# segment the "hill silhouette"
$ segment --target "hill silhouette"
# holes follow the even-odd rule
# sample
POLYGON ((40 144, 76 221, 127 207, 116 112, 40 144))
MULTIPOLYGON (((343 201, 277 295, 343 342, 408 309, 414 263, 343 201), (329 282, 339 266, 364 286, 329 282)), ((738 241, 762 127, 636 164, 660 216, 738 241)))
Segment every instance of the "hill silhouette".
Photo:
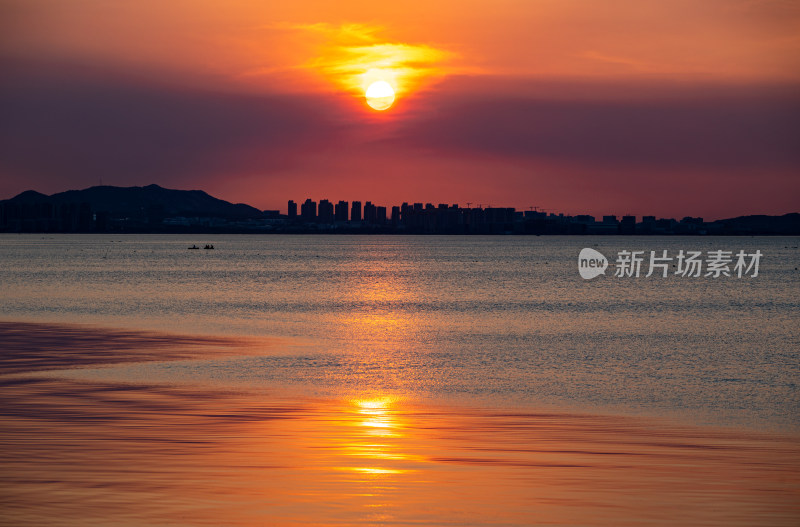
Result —
POLYGON ((216 198, 201 190, 175 190, 153 184, 141 187, 98 186, 46 195, 34 190, 27 190, 10 199, 0 201, 0 232, 90 232, 175 233, 179 232, 240 233, 260 232, 279 233, 387 233, 410 234, 525 234, 758 235, 800 235, 800 212, 780 216, 752 215, 706 222, 699 218, 686 217, 679 221, 668 218, 643 217, 637 225, 633 216, 622 217, 622 221, 598 222, 592 217, 546 214, 534 211, 517 211, 512 208, 462 208, 457 205, 434 204, 394 207, 390 218, 385 207, 364 208, 364 217, 348 221, 346 201, 342 220, 338 206, 335 217, 333 204, 326 200, 320 201, 318 215, 315 202, 309 200, 311 208, 301 207, 301 213, 282 215, 277 211, 263 211, 246 204, 236 204, 216 198))
POLYGON ((790 235, 800 233, 800 213, 789 213, 781 216, 755 215, 743 216, 715 221, 710 224, 710 229, 722 231, 722 233, 733 232, 740 234, 783 234, 790 235))
POLYGON ((112 217, 129 217, 133 218, 145 215, 154 210, 165 216, 214 217, 229 219, 241 219, 258 218, 263 214, 260 210, 245 204, 234 204, 214 197, 201 190, 183 190, 167 189, 154 184, 141 187, 94 186, 83 190, 71 190, 54 194, 49 196, 32 190, 26 191, 6 201, 12 203, 30 204, 43 203, 59 204, 78 203, 86 203, 96 212, 107 213, 112 217))

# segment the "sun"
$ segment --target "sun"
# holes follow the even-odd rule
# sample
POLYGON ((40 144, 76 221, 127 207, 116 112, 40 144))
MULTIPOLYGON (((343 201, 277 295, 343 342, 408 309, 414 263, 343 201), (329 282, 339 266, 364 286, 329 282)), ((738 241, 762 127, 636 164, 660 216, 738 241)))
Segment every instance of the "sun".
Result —
POLYGON ((385 81, 380 80, 370 84, 365 93, 367 104, 372 108, 378 111, 383 111, 389 109, 395 101, 395 92, 391 85, 385 81))

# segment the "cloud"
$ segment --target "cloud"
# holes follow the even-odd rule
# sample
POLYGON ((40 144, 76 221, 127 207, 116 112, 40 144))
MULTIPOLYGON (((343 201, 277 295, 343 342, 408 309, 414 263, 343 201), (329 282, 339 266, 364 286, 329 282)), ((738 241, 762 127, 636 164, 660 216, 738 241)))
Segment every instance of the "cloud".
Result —
POLYGON ((267 171, 290 165, 310 151, 322 152, 337 145, 338 138, 346 136, 347 122, 324 96, 311 97, 282 94, 255 95, 251 94, 209 92, 123 79, 85 70, 79 67, 6 63, 4 80, 0 88, 0 100, 4 101, 4 116, 0 123, 0 172, 7 180, 72 181, 95 184, 101 177, 107 182, 137 181, 156 182, 193 175, 226 174, 243 168, 267 171))
POLYGON ((287 198, 360 196, 390 203, 398 196, 413 200, 485 200, 519 206, 536 196, 534 203, 580 211, 597 201, 596 207, 639 205, 642 212, 668 214, 679 203, 685 213, 712 215, 707 196, 713 193, 723 202, 716 215, 789 210, 798 196, 800 101, 795 85, 731 85, 525 80, 492 76, 451 78, 407 103, 406 110, 371 119, 342 96, 315 94, 262 94, 208 91, 199 86, 187 88, 66 64, 6 63, 0 86, 5 115, 0 122, 0 197, 8 197, 29 187, 48 193, 95 184, 136 185, 154 183, 181 188, 204 188, 228 199, 278 208, 287 198))
POLYGON ((624 69, 639 72, 648 72, 657 73, 663 71, 662 66, 628 57, 604 54, 596 51, 587 51, 579 56, 589 60, 605 63, 622 67, 624 69))
POLYGON ((281 25, 282 29, 298 33, 298 37, 307 40, 315 37, 319 39, 315 56, 298 67, 317 72, 339 87, 361 97, 372 82, 383 80, 391 84, 398 95, 414 91, 458 71, 454 61, 458 58, 456 53, 427 44, 402 42, 390 42, 383 38, 384 28, 360 24, 343 24, 338 26, 322 23, 306 25, 281 25))
POLYGON ((661 85, 641 83, 569 83, 542 88, 533 81, 516 83, 516 91, 509 88, 515 81, 505 79, 503 92, 493 91, 484 79, 478 90, 469 90, 470 78, 452 79, 420 102, 421 109, 400 125, 392 140, 410 147, 455 155, 491 156, 524 159, 556 160, 572 164, 601 165, 614 167, 771 170, 800 169, 800 152, 797 148, 797 139, 800 135, 800 91, 794 86, 712 85, 661 85))

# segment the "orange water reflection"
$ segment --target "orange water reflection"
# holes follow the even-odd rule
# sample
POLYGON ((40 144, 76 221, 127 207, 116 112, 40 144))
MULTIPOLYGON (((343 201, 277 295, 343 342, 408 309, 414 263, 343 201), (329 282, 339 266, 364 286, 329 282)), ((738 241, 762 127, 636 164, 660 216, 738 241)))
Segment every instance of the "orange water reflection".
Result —
POLYGON ((800 514, 800 448, 799 439, 748 432, 689 428, 622 417, 545 412, 519 412, 420 405, 399 398, 370 395, 345 401, 288 399, 257 391, 224 392, 205 386, 158 386, 105 384, 52 379, 22 379, 0 376, 0 492, 4 519, 13 525, 106 524, 237 525, 477 524, 658 525, 796 525, 800 514))
MULTIPOLYGON (((360 310, 352 310, 340 315, 336 315, 331 327, 338 328, 339 336, 356 346, 360 344, 368 346, 377 342, 381 343, 383 352, 390 352, 408 345, 414 338, 418 321, 408 310, 398 308, 399 304, 418 301, 420 292, 414 284, 397 272, 388 272, 392 267, 382 260, 369 259, 370 254, 366 252, 362 255, 354 255, 360 266, 359 270, 351 276, 346 285, 347 297, 366 307, 360 310)), ((389 261, 400 256, 387 249, 383 257, 389 261)))
MULTIPOLYGON (((8 361, 8 372, 0 374, 0 523, 15 525, 400 525, 468 524, 473 525, 797 525, 800 520, 800 438, 741 430, 700 428, 625 417, 572 412, 458 407, 441 404, 423 405, 409 396, 390 395, 372 388, 357 396, 338 399, 313 399, 252 387, 226 388, 210 384, 163 384, 85 380, 75 373, 36 373, 37 362, 48 353, 47 367, 68 367, 63 344, 72 341, 83 365, 134 359, 102 345, 104 338, 68 340, 66 332, 53 327, 45 338, 25 339, 8 361), (51 344, 56 336, 62 344, 58 349, 51 344)), ((402 347, 370 357, 381 373, 392 370, 399 387, 407 381, 402 364, 402 347)), ((389 296, 403 293, 402 284, 386 288, 379 280, 363 283, 389 296)), ((350 321, 350 331, 368 331, 370 315, 350 321)), ((117 336, 108 342, 141 345, 141 336, 117 336)), ((402 340, 414 334, 413 323, 403 326, 402 340)), ((155 360, 153 352, 138 359, 155 360)))
POLYGON ((367 247, 362 254, 353 255, 359 269, 347 279, 345 297, 363 308, 328 313, 321 323, 332 330, 331 339, 346 343, 342 351, 348 361, 357 365, 350 380, 353 384, 384 388, 381 393, 365 394, 353 403, 364 412, 375 410, 374 428, 380 428, 380 423, 389 424, 399 416, 392 408, 391 401, 382 397, 382 393, 415 393, 416 386, 421 380, 413 376, 420 370, 406 367, 418 359, 418 348, 422 342, 430 320, 407 306, 421 302, 423 293, 410 276, 390 270, 400 256, 387 247, 382 250, 383 259, 376 260, 367 247), (378 415, 378 410, 384 410, 383 415, 378 415), (374 405, 384 404, 383 409, 374 405))
POLYGON ((405 425, 392 406, 398 399, 389 397, 351 400, 357 411, 352 423, 363 436, 356 442, 342 445, 342 453, 366 465, 343 468, 368 475, 404 474, 414 471, 405 464, 397 462, 424 461, 422 456, 408 454, 402 451, 405 425))

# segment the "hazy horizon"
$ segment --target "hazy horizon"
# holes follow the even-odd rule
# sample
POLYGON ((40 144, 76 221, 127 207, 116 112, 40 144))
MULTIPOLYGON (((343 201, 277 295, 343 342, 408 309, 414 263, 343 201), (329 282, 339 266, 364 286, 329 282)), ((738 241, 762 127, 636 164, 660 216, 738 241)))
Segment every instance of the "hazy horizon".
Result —
MULTIPOLYGON (((214 198, 221 199, 235 205, 247 205, 263 211, 277 210, 282 214, 286 214, 288 200, 274 209, 258 207, 249 202, 235 202, 213 194, 203 189, 195 188, 178 189, 165 187, 157 183, 153 183, 123 187, 104 183, 83 188, 70 188, 50 193, 46 193, 34 188, 26 189, 6 198, 0 197, 0 201, 12 199, 26 192, 33 191, 51 197, 55 195, 67 192, 86 190, 97 187, 132 188, 142 188, 155 185, 167 190, 194 191, 202 191, 214 198)), ((332 198, 322 197, 312 197, 305 195, 301 198, 291 198, 299 207, 307 198, 318 203, 322 199, 328 199, 333 205, 341 199, 350 204, 357 200, 362 203, 371 202, 378 206, 384 206, 388 208, 406 203, 431 203, 438 206, 439 202, 427 202, 423 200, 414 200, 394 201, 383 203, 368 198, 362 199, 351 199, 336 197, 332 198)), ((599 219, 606 215, 615 215, 618 219, 629 214, 601 210, 593 212, 585 211, 574 211, 546 210, 536 207, 541 212, 574 216, 587 214, 599 219)), ((466 208, 473 207, 512 207, 519 211, 533 210, 533 206, 523 207, 515 207, 501 203, 468 202, 456 203, 452 201, 443 202, 448 205, 456 204, 460 207, 466 208)), ((707 221, 714 221, 753 215, 762 215, 779 217, 789 214, 798 214, 798 208, 783 213, 769 214, 754 213, 720 217, 710 217, 702 214, 696 215, 707 221)), ((651 216, 662 217, 644 211, 638 214, 633 214, 640 222, 643 216, 651 216)), ((664 216, 673 219, 681 219, 681 216, 664 216)))
POLYGON ((648 3, 626 0, 601 5, 588 1, 421 2, 377 5, 356 0, 333 6, 313 0, 263 6, 242 0, 224 3, 144 1, 119 5, 93 0, 74 5, 47 0, 13 0, 3 3, 0 96, 6 110, 0 126, 0 195, 14 195, 31 187, 46 194, 100 183, 119 186, 158 184, 171 188, 201 188, 222 199, 274 210, 301 196, 347 200, 498 203, 524 210, 532 206, 554 211, 714 218, 794 212, 800 195, 800 79, 799 8, 790 3, 770 0, 648 3), (380 79, 394 89, 392 106, 377 112, 364 103, 367 86, 380 79))

